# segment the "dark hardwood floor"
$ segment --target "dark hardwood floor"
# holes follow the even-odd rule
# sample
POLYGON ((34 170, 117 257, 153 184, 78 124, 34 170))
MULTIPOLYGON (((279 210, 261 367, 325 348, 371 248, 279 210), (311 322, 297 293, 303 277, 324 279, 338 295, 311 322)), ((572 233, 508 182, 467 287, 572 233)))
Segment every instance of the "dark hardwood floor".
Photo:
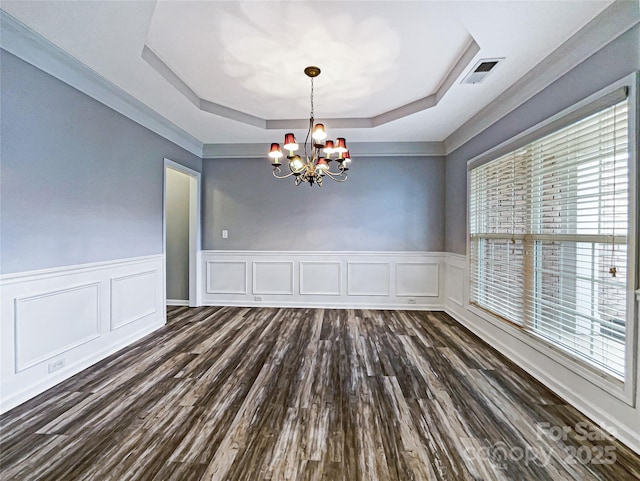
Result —
POLYGON ((246 308, 169 308, 169 325, 0 417, 2 480, 218 480, 222 481, 305 480, 349 481, 398 480, 640 480, 640 457, 604 434, 579 413, 443 313, 398 311, 246 308))

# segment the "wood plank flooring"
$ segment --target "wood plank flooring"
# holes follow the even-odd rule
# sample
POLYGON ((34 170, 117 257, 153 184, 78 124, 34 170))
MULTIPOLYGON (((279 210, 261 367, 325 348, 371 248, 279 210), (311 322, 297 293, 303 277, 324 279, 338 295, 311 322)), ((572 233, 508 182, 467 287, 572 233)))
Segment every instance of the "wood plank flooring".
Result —
POLYGON ((208 307, 192 309, 170 308, 167 326, 2 416, 0 463, 2 480, 157 480, 206 481, 324 480, 328 481, 493 480, 640 480, 640 458, 623 445, 608 438, 578 412, 441 312, 208 307))

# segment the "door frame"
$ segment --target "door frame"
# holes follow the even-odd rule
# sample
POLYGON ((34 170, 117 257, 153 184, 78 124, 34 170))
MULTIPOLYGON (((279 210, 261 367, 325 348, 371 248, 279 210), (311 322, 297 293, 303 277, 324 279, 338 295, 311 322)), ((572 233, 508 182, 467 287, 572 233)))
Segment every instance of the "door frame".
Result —
POLYGON ((199 259, 199 254, 201 249, 200 230, 201 196, 201 173, 184 166, 167 158, 164 158, 163 173, 163 254, 164 258, 163 267, 163 286, 164 290, 163 295, 165 306, 167 301, 166 284, 166 214, 167 208, 166 204, 167 168, 185 174, 189 177, 189 296, 188 303, 189 307, 196 307, 201 305, 201 289, 200 291, 201 277, 199 259))

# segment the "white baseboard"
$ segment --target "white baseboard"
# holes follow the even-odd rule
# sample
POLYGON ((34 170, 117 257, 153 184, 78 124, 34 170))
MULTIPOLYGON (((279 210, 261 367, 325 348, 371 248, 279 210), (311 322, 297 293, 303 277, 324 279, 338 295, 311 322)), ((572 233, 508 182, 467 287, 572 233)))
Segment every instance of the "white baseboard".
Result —
POLYGON ((166 301, 166 305, 169 306, 189 306, 189 300, 168 299, 167 299, 166 301))
POLYGON ((330 309, 359 309, 382 310, 430 311, 443 311, 446 309, 441 305, 432 305, 428 306, 400 304, 379 304, 363 303, 357 304, 321 302, 323 303, 286 302, 268 303, 262 302, 239 302, 235 301, 227 302, 221 302, 209 301, 203 304, 205 306, 220 306, 245 307, 291 308, 330 309))
POLYGON ((514 333, 509 332, 511 328, 504 326, 502 330, 469 310, 468 293, 468 272, 466 256, 451 254, 447 259, 447 264, 445 268, 446 294, 445 312, 458 322, 524 370, 563 399, 625 444, 631 449, 640 454, 640 412, 637 404, 633 402, 636 394, 630 399, 625 399, 624 393, 613 389, 608 389, 601 383, 593 383, 586 377, 567 367, 568 361, 553 355, 536 343, 514 333))
POLYGON ((0 376, 1 380, 0 413, 10 409, 71 376, 163 325, 166 321, 162 272, 164 261, 163 254, 96 263, 9 274, 0 276, 0 376))
POLYGON ((72 365, 61 370, 51 377, 38 382, 2 400, 0 409, 0 413, 4 413, 25 402, 60 383, 122 349, 157 330, 165 325, 164 321, 160 323, 149 325, 137 332, 125 338, 120 339, 115 343, 104 349, 76 362, 72 365))

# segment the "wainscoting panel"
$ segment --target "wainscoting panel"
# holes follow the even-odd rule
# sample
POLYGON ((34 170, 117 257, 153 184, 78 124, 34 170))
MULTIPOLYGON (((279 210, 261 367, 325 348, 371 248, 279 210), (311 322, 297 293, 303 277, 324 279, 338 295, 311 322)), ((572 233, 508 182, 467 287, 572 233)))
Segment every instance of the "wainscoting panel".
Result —
POLYGON ((203 305, 222 305, 245 306, 366 308, 440 310, 444 308, 444 288, 442 288, 445 254, 437 252, 327 252, 232 251, 201 251, 201 269, 206 273, 207 284, 201 290, 203 305))
POLYGON ((341 263, 336 261, 327 261, 323 262, 315 261, 300 261, 300 295, 316 295, 341 296, 341 280, 342 272, 341 263))
POLYGON ((429 263, 420 263, 416 262, 412 263, 396 263, 396 296, 418 297, 422 296, 429 297, 437 297, 439 294, 439 263, 435 262, 429 263))
POLYGON ((247 261, 216 261, 211 260, 205 261, 206 271, 206 294, 247 294, 248 289, 247 284, 247 261))
POLYGON ((163 325, 165 321, 163 274, 163 255, 156 255, 128 259, 11 274, 0 276, 0 394, 0 411, 4 412, 62 381, 163 325))
POLYGON ((290 261, 253 261, 253 294, 280 295, 293 295, 293 289, 294 275, 293 273, 294 263, 290 261))
POLYGON ((159 284, 157 279, 158 271, 154 270, 121 277, 116 277, 111 279, 111 329, 115 330, 123 326, 155 314, 162 308, 163 299, 161 293, 158 293, 157 288, 159 284))
POLYGON ((465 278, 466 264, 466 258, 463 259, 455 257, 453 254, 449 254, 449 259, 447 263, 446 280, 447 304, 454 303, 460 307, 464 307, 465 278))
POLYGON ((390 296, 390 262, 347 262, 347 294, 351 296, 390 296))
POLYGON ((15 331, 16 373, 21 371, 99 337, 100 333, 100 283, 93 283, 66 289, 47 292, 33 296, 15 298, 15 331))

